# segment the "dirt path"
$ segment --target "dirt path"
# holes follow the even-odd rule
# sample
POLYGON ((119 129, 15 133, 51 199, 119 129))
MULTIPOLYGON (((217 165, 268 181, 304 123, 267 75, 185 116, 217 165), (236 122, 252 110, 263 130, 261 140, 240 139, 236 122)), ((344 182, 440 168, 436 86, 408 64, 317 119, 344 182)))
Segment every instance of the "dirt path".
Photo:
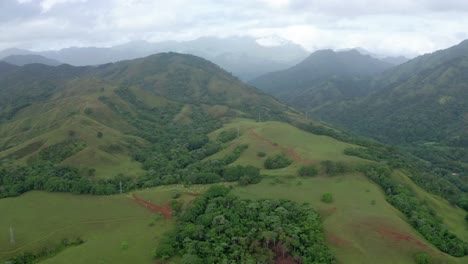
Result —
POLYGON ((295 163, 301 162, 301 158, 299 154, 292 149, 283 147, 276 144, 270 140, 259 135, 255 133, 256 132, 252 129, 250 129, 249 136, 253 139, 258 141, 263 142, 270 145, 275 148, 285 153, 291 158, 292 158, 295 163))
POLYGON ((146 201, 140 198, 133 194, 132 196, 134 201, 148 209, 154 212, 161 213, 164 217, 167 221, 168 220, 171 218, 172 214, 172 209, 168 200, 164 206, 159 206, 146 201))

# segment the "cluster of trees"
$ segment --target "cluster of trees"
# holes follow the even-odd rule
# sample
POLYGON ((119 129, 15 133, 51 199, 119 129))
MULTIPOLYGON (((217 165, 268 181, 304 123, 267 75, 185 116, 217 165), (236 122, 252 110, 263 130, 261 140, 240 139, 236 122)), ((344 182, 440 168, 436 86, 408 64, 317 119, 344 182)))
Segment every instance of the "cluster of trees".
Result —
POLYGON ((436 215, 435 211, 422 201, 418 199, 411 189, 395 182, 391 177, 391 170, 388 166, 372 165, 368 165, 360 169, 364 174, 380 186, 385 192, 387 201, 403 213, 409 219, 409 223, 429 241, 439 249, 444 252, 457 257, 468 255, 468 243, 461 240, 454 234, 450 232, 444 225, 441 218, 436 215))
POLYGON ((61 166, 51 161, 38 159, 33 161, 27 165, 19 166, 0 166, 0 198, 16 196, 31 190, 42 190, 50 192, 69 192, 79 194, 84 194, 107 195, 119 193, 121 185, 123 192, 141 188, 152 187, 165 184, 177 183, 194 184, 204 184, 222 182, 238 182, 242 185, 257 183, 261 180, 260 170, 251 166, 242 166, 228 167, 229 164, 236 160, 247 146, 242 145, 235 148, 232 153, 228 154, 222 158, 191 164, 187 167, 178 171, 177 177, 164 177, 164 175, 145 175, 141 177, 132 177, 121 174, 109 179, 94 179, 94 169, 79 169, 67 166, 61 166))
POLYGON ((120 183, 122 183, 123 191, 127 191, 143 187, 138 178, 119 175, 111 179, 93 179, 94 169, 79 169, 67 166, 60 166, 50 161, 38 160, 34 161, 27 165, 21 166, 6 166, 0 167, 0 198, 16 196, 31 190, 42 190, 50 192, 69 192, 79 194, 87 194, 104 195, 115 194, 120 191, 120 183))
POLYGON ((231 130, 224 131, 220 132, 220 133, 217 138, 218 141, 225 143, 231 141, 237 137, 237 131, 231 130))
POLYGON ((39 159, 46 160, 56 163, 58 163, 75 154, 82 150, 86 147, 86 142, 81 141, 74 139, 74 131, 69 131, 70 138, 64 141, 47 147, 43 149, 39 152, 39 159))
POLYGON ((345 173, 349 171, 349 170, 348 166, 345 163, 337 161, 339 162, 337 162, 329 160, 326 160, 321 162, 322 167, 324 168, 324 172, 329 175, 332 176, 336 176, 334 175, 345 173))
POLYGON ((277 169, 284 168, 292 164, 293 161, 287 155, 283 153, 278 153, 280 154, 275 154, 277 155, 267 157, 264 162, 264 167, 267 169, 277 169))
POLYGON ((318 170, 316 166, 314 165, 309 165, 305 166, 301 166, 298 170, 298 174, 301 176, 316 176, 318 174, 318 170))
POLYGON ((261 200, 257 201, 243 200, 229 194, 229 188, 222 186, 213 186, 202 196, 196 199, 178 218, 175 230, 165 235, 155 252, 155 257, 161 259, 168 259, 177 255, 182 256, 182 263, 198 264, 207 263, 274 263, 275 259, 289 257, 297 263, 336 263, 334 258, 325 244, 325 240, 319 215, 314 211, 305 205, 301 205, 285 200, 261 200))

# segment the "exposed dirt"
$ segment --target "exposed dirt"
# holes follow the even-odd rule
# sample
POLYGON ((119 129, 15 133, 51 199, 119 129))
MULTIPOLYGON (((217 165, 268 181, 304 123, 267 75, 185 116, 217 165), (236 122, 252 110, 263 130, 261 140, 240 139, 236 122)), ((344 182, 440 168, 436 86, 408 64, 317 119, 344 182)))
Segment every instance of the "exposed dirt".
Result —
POLYGON ((379 217, 369 217, 358 223, 353 224, 351 228, 358 231, 363 234, 368 233, 369 236, 373 236, 377 238, 390 246, 401 249, 401 248, 416 247, 420 249, 429 250, 434 250, 427 245, 416 238, 404 233, 400 230, 391 225, 386 219, 379 217))
POLYGON ((283 147, 276 144, 270 140, 259 135, 255 133, 253 129, 251 131, 250 129, 249 135, 251 138, 261 142, 263 142, 270 145, 279 150, 285 153, 291 158, 292 158, 295 163, 297 163, 301 161, 301 158, 299 154, 292 149, 283 147))
POLYGON ((420 241, 410 236, 404 235, 396 232, 392 230, 390 230, 383 228, 379 228, 379 229, 375 231, 379 233, 382 235, 393 239, 398 242, 402 242, 406 241, 415 245, 423 249, 430 249, 429 246, 428 246, 420 241))
POLYGON ((327 241, 335 245, 340 246, 351 246, 351 243, 345 239, 342 238, 329 231, 325 230, 325 234, 327 241))
POLYGON ((294 260, 294 258, 280 245, 282 244, 278 244, 274 247, 270 246, 270 249, 274 252, 275 256, 274 260, 275 262, 275 264, 292 264, 299 263, 299 262, 294 260), (282 251, 285 250, 284 252, 282 251))
POLYGON ((168 200, 164 206, 159 206, 143 200, 135 195, 132 195, 133 199, 139 204, 145 207, 151 211, 155 212, 160 213, 163 215, 166 220, 168 220, 171 218, 172 214, 172 209, 168 200))

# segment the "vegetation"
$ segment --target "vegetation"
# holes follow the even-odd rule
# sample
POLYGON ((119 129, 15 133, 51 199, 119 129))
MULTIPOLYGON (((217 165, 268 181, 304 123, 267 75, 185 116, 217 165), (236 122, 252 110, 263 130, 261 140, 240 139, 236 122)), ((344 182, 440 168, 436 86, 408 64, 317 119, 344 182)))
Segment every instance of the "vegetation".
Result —
POLYGON ((330 203, 333 202, 333 195, 330 193, 324 193, 321 198, 321 201, 326 203, 330 203))
POLYGON ((329 160, 324 160, 326 161, 322 161, 321 164, 324 168, 325 173, 331 176, 347 172, 349 170, 346 165, 342 162, 336 162, 329 160))
POLYGON ((298 174, 301 176, 316 176, 318 174, 318 170, 315 165, 309 165, 307 166, 301 166, 298 170, 298 174))
POLYGON ((183 263, 221 263, 225 262, 248 263, 273 263, 274 259, 292 259, 296 262, 307 263, 335 263, 334 258, 324 243, 324 237, 319 215, 308 207, 298 205, 292 202, 284 200, 263 200, 257 201, 241 200, 229 194, 229 188, 221 186, 214 186, 209 189, 204 196, 198 198, 182 213, 177 221, 176 230, 167 234, 156 250, 155 257, 165 259, 178 255, 182 256, 183 263))
POLYGON ((287 155, 283 153, 280 153, 273 156, 267 157, 267 158, 264 163, 264 167, 267 169, 277 169, 284 168, 292 164, 293 161, 287 155))
POLYGON ((36 253, 30 252, 23 252, 20 254, 7 260, 7 263, 16 264, 31 264, 36 263, 47 258, 53 257, 53 256, 70 247, 77 246, 82 244, 85 242, 81 238, 77 238, 72 240, 67 239, 63 239, 59 244, 50 248, 45 247, 40 251, 36 253))
POLYGON ((402 212, 409 219, 409 223, 429 241, 442 251, 457 257, 468 255, 468 243, 461 240, 454 234, 449 232, 442 222, 441 218, 437 216, 436 212, 422 201, 420 201, 408 187, 396 183, 391 178, 391 169, 385 166, 369 165, 361 169, 364 174, 380 186, 384 190, 387 197, 387 201, 402 212))

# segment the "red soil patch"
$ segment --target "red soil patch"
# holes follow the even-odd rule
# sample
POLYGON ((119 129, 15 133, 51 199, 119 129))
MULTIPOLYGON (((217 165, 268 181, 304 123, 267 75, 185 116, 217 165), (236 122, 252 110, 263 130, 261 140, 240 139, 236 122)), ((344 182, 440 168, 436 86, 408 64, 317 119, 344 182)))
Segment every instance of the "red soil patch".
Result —
POLYGON ((263 142, 272 146, 277 149, 281 150, 281 151, 286 153, 288 156, 292 158, 294 162, 300 162, 301 160, 301 158, 299 154, 292 149, 282 147, 276 144, 270 140, 266 138, 262 137, 254 132, 253 130, 250 130, 249 136, 254 139, 258 141, 263 142))
POLYGON ((377 238, 389 244, 393 247, 398 249, 405 248, 409 249, 409 247, 414 246, 420 249, 429 250, 433 250, 429 246, 425 244, 418 239, 408 235, 400 232, 393 226, 386 221, 386 219, 378 217, 370 217, 351 226, 354 231, 358 230, 363 235, 373 236, 371 235, 375 233, 377 238))
POLYGON ((274 260, 275 262, 275 264, 295 264, 300 262, 294 260, 293 258, 287 251, 283 253, 281 246, 282 245, 276 245, 275 247, 271 247, 270 245, 270 249, 274 252, 275 256, 274 260))
POLYGON ((155 212, 160 213, 163 215, 166 220, 170 219, 172 215, 172 209, 169 202, 168 202, 163 206, 159 206, 143 200, 135 195, 132 195, 133 199, 139 204, 145 207, 151 211, 155 212))
POLYGON ((427 245, 416 239, 412 237, 401 234, 391 230, 388 230, 384 228, 381 228, 375 231, 385 236, 392 238, 397 241, 406 241, 410 243, 414 244, 423 249, 430 249, 427 245))

